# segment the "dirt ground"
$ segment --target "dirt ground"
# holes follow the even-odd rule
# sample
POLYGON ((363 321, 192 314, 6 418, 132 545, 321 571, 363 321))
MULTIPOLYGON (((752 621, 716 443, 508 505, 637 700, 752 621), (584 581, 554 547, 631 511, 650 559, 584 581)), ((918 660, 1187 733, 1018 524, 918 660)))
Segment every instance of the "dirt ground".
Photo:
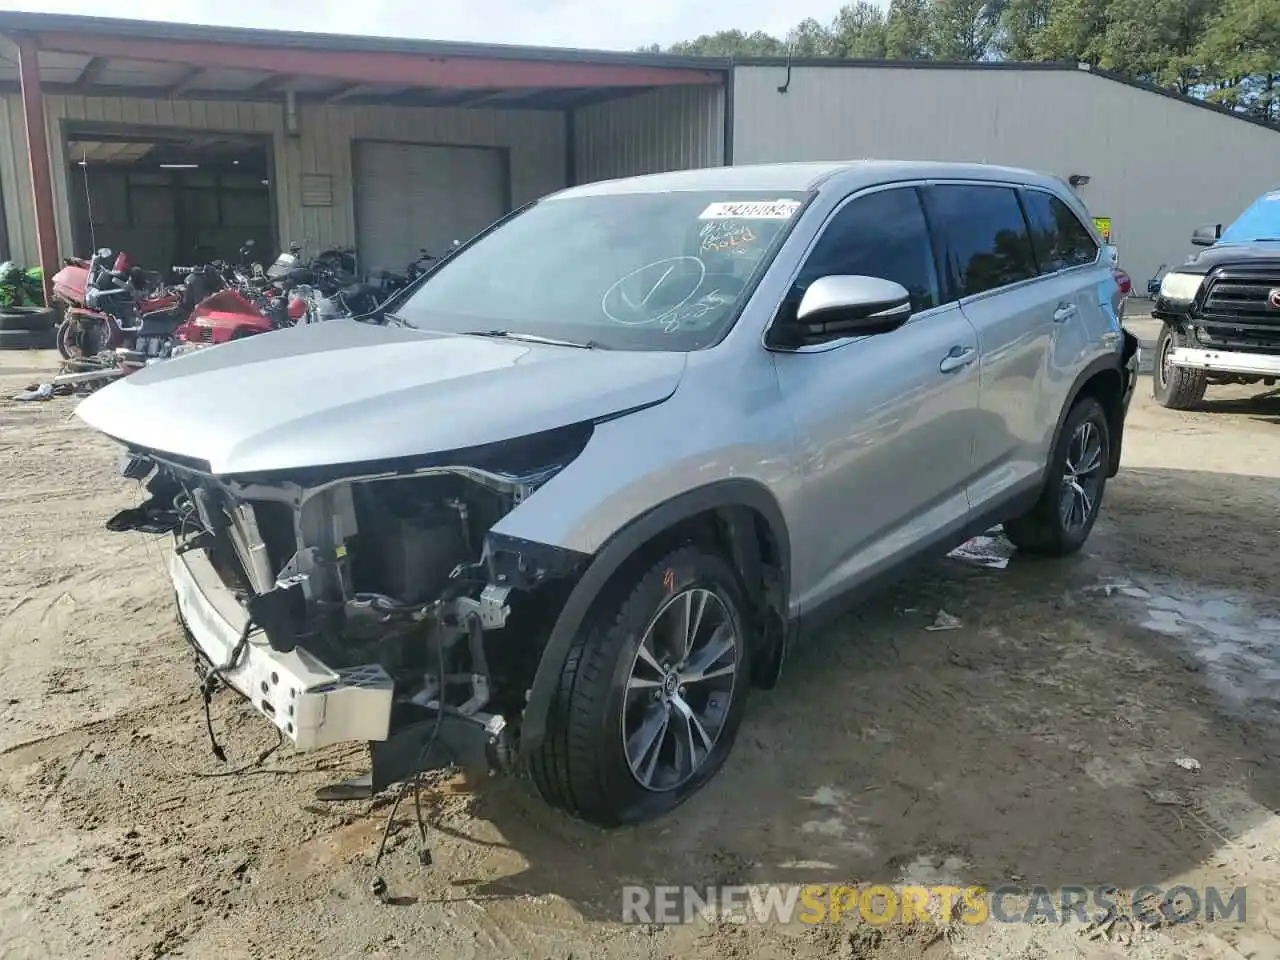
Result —
MULTIPOLYGON (((6 398, 51 369, 52 355, 0 354, 0 935, 0 957, 190 957, 709 958, 1280 958, 1280 607, 1275 591, 1280 527, 1280 398, 1218 388, 1205 411, 1182 415, 1154 407, 1145 381, 1130 416, 1121 475, 1108 487, 1103 514, 1085 554, 1065 563, 1014 557, 1006 569, 982 569, 950 559, 846 619, 797 658, 777 691, 756 694, 728 768, 701 794, 665 821, 625 832, 598 832, 548 810, 522 780, 499 778, 473 788, 455 779, 428 799, 433 864, 420 866, 411 815, 402 812, 383 868, 390 902, 369 895, 371 859, 389 810, 387 800, 318 804, 314 789, 362 770, 360 749, 274 755, 261 768, 230 777, 210 754, 188 656, 175 625, 158 539, 107 533, 102 521, 136 499, 136 489, 115 476, 115 449, 70 418, 75 400, 17 404, 6 398), (706 922, 665 928, 618 923, 624 883, 743 884, 877 881, 1135 888, 1142 885, 1247 888, 1246 920, 1097 930, 1081 923, 768 926, 706 922), (961 620, 958 630, 926 631, 941 609, 961 620)), ((275 741, 264 722, 224 692, 214 700, 213 722, 235 768, 275 741)))

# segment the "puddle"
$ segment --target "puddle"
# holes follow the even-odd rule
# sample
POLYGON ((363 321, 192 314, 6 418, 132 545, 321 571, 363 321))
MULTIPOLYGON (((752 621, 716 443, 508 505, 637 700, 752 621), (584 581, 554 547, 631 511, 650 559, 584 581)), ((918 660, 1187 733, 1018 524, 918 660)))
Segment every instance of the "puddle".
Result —
POLYGON ((1280 708, 1276 692, 1280 677, 1280 617, 1263 613, 1257 607, 1257 598, 1157 577, 1133 576, 1102 581, 1093 589, 1120 600, 1137 611, 1142 627, 1176 639, 1202 664, 1211 687, 1233 705, 1242 707, 1256 700, 1280 708))

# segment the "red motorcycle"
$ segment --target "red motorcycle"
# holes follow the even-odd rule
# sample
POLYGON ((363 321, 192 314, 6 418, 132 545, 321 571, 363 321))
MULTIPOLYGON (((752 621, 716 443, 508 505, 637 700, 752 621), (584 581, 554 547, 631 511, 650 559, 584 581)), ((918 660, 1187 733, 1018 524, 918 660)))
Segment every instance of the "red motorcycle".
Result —
POLYGON ((282 291, 269 291, 261 292, 229 287, 211 294, 195 305, 188 318, 174 330, 174 342, 189 348, 217 344, 292 325, 305 314, 305 302, 282 291))
POLYGON ((142 332, 180 306, 183 294, 160 286, 158 275, 138 269, 124 252, 116 256, 110 268, 105 265, 113 254, 104 247, 88 260, 68 257, 63 268, 51 279, 55 304, 62 312, 56 344, 64 360, 90 359, 121 349, 134 349, 141 333, 146 348, 153 336, 142 332))
MULTIPOLYGON (((225 265, 173 269, 187 278, 181 288, 156 296, 139 296, 136 270, 117 260, 109 269, 106 265, 112 251, 100 249, 86 266, 83 307, 69 308, 59 333, 59 345, 68 359, 93 360, 130 371, 171 355, 176 344, 209 345, 274 329, 279 323, 275 317, 283 311, 265 309, 246 293, 228 286, 225 265)), ((287 307, 283 313, 283 322, 287 324, 287 307)))

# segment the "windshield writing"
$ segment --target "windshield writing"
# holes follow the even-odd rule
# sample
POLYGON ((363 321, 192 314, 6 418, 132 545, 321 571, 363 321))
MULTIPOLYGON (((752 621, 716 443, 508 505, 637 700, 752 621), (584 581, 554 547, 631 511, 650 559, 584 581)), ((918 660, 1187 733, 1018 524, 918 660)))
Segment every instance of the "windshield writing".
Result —
POLYGON ((758 273, 767 266, 786 228, 798 213, 804 196, 690 191, 549 199, 536 204, 445 262, 396 312, 401 319, 417 328, 450 332, 493 330, 595 344, 605 348, 688 351, 716 343, 732 322, 758 273))

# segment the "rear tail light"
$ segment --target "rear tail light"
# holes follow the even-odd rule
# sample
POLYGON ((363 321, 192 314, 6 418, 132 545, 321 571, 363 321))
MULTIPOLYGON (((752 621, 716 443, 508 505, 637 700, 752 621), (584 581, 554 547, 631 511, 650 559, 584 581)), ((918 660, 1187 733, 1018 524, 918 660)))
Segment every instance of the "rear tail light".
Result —
POLYGON ((1126 296, 1130 294, 1132 289, 1132 282, 1128 273, 1120 268, 1114 268, 1112 272, 1115 279, 1120 289, 1121 294, 1126 296))

